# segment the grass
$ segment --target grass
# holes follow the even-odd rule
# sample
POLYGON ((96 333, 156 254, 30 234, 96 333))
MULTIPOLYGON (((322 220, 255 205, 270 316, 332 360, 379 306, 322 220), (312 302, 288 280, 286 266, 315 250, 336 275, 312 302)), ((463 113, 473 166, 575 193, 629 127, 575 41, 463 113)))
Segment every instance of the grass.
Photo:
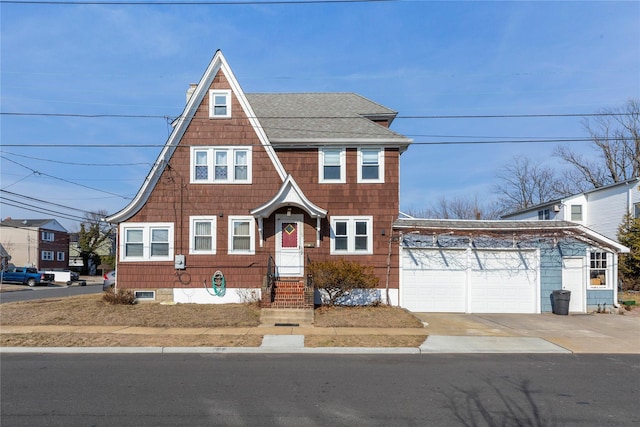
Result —
MULTIPOLYGON (((112 305, 102 300, 102 293, 75 297, 55 298, 2 304, 0 311, 0 326, 113 326, 132 327, 190 328, 257 327, 260 323, 260 308, 255 304, 186 304, 166 305, 147 303, 132 305, 112 305)), ((194 346, 233 347, 252 347, 261 345, 262 336, 258 334, 229 335, 206 333, 173 334, 165 330, 157 334, 134 333, 125 331, 101 333, 65 332, 0 333, 0 346, 51 347, 89 347, 156 346, 171 347, 194 346)), ((407 311, 396 307, 381 306, 377 307, 324 307, 315 310, 315 327, 350 327, 371 328, 375 327, 422 328, 421 322, 407 311)), ((416 347, 424 341, 426 334, 414 334, 406 335, 384 336, 370 334, 354 336, 332 335, 305 336, 305 345, 309 347, 416 347)))

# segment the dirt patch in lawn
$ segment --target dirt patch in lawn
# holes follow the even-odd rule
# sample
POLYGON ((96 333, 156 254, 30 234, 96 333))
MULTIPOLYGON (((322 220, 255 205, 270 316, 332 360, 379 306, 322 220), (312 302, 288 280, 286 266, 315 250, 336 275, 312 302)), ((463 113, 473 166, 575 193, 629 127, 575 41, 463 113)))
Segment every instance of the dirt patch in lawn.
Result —
POLYGON ((397 347, 410 347, 415 348, 420 346, 426 339, 428 335, 355 335, 335 336, 317 335, 305 336, 305 347, 397 347))
POLYGON ((262 336, 256 335, 168 335, 122 334, 110 333, 106 334, 84 333, 32 333, 28 334, 0 334, 0 346, 5 347, 259 347, 262 342, 262 336))
POLYGON ((147 303, 131 305, 113 305, 102 301, 102 293, 82 296, 19 302, 2 304, 0 311, 0 325, 62 325, 85 326, 128 326, 151 327, 187 327, 191 328, 206 327, 251 327, 259 325, 260 309, 256 304, 185 304, 166 305, 147 303))
MULTIPOLYGON (((104 302, 101 294, 74 297, 54 298, 2 304, 0 308, 0 326, 38 326, 42 325, 77 326, 111 326, 134 327, 189 328, 257 327, 260 323, 260 307, 255 304, 183 304, 167 305, 148 303, 129 305, 114 305, 104 302)), ((259 334, 236 335, 188 333, 184 335, 160 331, 156 334, 137 334, 122 332, 88 332, 68 332, 0 333, 0 345, 6 347, 142 347, 146 346, 161 347, 254 347, 260 345, 263 337, 259 334)), ((376 307, 324 307, 316 309, 314 327, 400 328, 423 328, 422 323, 408 311, 395 307, 380 306, 376 307)), ((313 347, 418 347, 426 338, 426 334, 410 335, 316 335, 312 333, 305 336, 305 346, 313 347)))
POLYGON ((401 308, 388 306, 365 306, 361 307, 322 307, 315 310, 314 326, 319 327, 350 327, 393 328, 423 328, 422 322, 409 312, 401 308))

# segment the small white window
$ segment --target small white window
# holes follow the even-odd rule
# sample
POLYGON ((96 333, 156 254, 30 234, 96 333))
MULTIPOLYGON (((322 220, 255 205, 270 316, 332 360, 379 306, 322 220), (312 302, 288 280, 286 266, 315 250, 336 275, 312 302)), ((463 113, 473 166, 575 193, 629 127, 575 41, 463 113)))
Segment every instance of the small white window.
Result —
POLYGON ((62 252, 60 251, 56 253, 56 260, 59 261, 65 261, 65 252, 62 252))
POLYGON ((346 153, 345 149, 339 148, 328 148, 319 150, 319 183, 342 183, 346 182, 345 177, 345 171, 346 153))
POLYGON ((216 216, 192 216, 190 223, 190 253, 195 254, 216 254, 216 216))
POLYGON ((358 150, 358 182, 383 183, 384 181, 384 149, 376 148, 362 148, 358 150))
POLYGON ((607 278, 607 252, 590 252, 590 268, 589 272, 590 276, 590 288, 595 289, 602 289, 609 288, 607 278))
POLYGON ((191 183, 214 184, 247 184, 251 183, 252 177, 252 147, 192 147, 191 154, 191 183))
POLYGON ((582 205, 571 205, 571 221, 582 221, 582 205))
POLYGON ((42 234, 42 240, 45 241, 54 241, 54 234, 53 232, 43 231, 42 234))
POLYGON ((209 118, 227 118, 231 117, 231 90, 209 90, 209 118))
POLYGON ((541 220, 549 220, 550 218, 550 210, 548 209, 544 209, 546 210, 539 210, 538 213, 538 219, 541 220))
POLYGON ((640 203, 636 203, 635 202, 634 207, 633 217, 637 219, 638 218, 640 218, 640 203))
POLYGON ((122 237, 120 244, 120 261, 173 261, 173 251, 174 227, 172 223, 126 223, 121 224, 120 233, 122 237))
POLYGON ((255 254, 255 229, 254 218, 250 216, 229 216, 229 233, 228 252, 231 254, 255 254))
POLYGON ((53 261, 54 253, 53 251, 42 251, 41 254, 41 260, 46 261, 53 261))
POLYGON ((373 218, 369 216, 360 216, 354 217, 351 216, 347 217, 332 217, 331 222, 331 254, 373 254, 373 218))

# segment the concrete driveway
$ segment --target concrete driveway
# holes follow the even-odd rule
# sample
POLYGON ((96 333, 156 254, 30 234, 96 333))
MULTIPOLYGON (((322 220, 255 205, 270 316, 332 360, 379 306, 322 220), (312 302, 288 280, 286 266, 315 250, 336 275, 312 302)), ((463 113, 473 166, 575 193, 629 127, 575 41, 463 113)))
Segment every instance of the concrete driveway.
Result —
POLYGON ((478 351, 495 349, 504 346, 515 349, 521 347, 524 352, 532 346, 546 352, 546 343, 562 348, 574 353, 625 353, 640 354, 640 309, 622 314, 572 314, 568 315, 540 314, 474 314, 412 313, 422 320, 429 335, 424 350, 429 350, 429 339, 434 352, 448 349, 455 353, 457 349, 467 350, 471 347, 478 351))

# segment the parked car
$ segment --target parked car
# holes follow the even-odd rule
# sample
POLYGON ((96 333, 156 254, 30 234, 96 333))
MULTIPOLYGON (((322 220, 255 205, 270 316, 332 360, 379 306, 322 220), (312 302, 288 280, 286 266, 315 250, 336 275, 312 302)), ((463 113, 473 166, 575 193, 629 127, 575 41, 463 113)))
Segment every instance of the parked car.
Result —
POLYGON ((115 286, 116 278, 116 270, 104 274, 103 279, 104 279, 103 286, 103 291, 107 291, 115 286))
POLYGON ((52 274, 41 272, 32 267, 17 267, 10 265, 7 269, 0 272, 0 282, 5 283, 10 283, 25 284, 31 287, 41 284, 47 284, 54 281, 54 275, 52 274))

